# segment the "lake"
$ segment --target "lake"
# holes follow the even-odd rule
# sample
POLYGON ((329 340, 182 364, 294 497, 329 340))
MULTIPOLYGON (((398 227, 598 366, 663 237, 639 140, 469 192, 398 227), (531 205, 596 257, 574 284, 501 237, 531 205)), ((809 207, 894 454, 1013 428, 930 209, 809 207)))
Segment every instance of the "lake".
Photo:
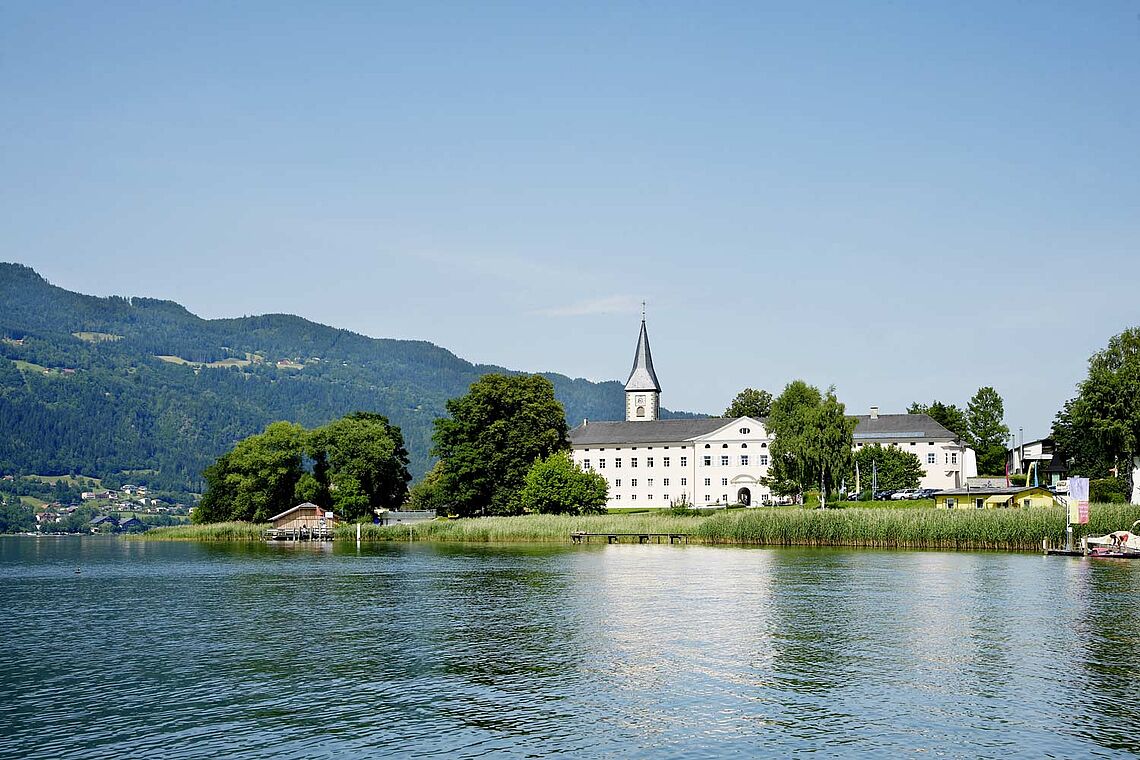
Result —
POLYGON ((1140 606, 1140 563, 1009 554, 639 545, 551 546, 422 545, 218 545, 137 541, 103 537, 0 537, 0 593, 4 657, 0 704, 0 758, 296 758, 414 756, 708 757, 799 754, 973 757, 1112 756, 1140 750, 1140 606))

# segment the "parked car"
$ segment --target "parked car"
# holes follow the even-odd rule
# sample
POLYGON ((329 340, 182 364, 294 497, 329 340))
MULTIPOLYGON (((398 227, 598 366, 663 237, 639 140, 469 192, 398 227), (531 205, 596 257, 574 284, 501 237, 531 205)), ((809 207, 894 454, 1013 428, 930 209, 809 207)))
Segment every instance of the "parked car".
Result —
POLYGON ((939 489, 928 489, 919 489, 916 496, 913 498, 920 499, 929 499, 933 498, 935 494, 939 492, 939 489))
POLYGON ((919 498, 915 495, 919 489, 903 489, 893 493, 890 498, 892 500, 909 500, 919 498))
POLYGON ((882 490, 874 492, 873 496, 873 500, 889 500, 896 491, 890 490, 882 490))

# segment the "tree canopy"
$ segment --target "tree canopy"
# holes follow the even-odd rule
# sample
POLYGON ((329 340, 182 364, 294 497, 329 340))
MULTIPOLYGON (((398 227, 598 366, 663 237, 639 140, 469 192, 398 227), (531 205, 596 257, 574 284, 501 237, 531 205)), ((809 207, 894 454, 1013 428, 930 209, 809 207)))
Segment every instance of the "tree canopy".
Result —
POLYGON ((770 413, 773 397, 768 391, 746 388, 738 393, 722 415, 727 418, 737 418, 746 416, 756 419, 766 418, 770 413))
POLYGON ((969 440, 969 428, 966 413, 954 404, 945 404, 936 400, 928 405, 915 402, 907 409, 909 414, 926 414, 961 439, 967 441, 969 440))
POLYGON ((1140 328, 1130 328, 1110 339, 1107 347, 1090 358, 1087 376, 1077 387, 1077 396, 1066 403, 1054 420, 1053 435, 1057 448, 1056 456, 1066 459, 1072 473, 1091 477, 1106 476, 1114 467, 1122 480, 1129 480, 1137 458, 1140 454, 1140 328))
POLYGON ((1004 470, 1009 429, 1004 423, 1004 404, 1002 398, 993 387, 986 386, 979 389, 967 404, 968 440, 976 454, 980 474, 999 474, 1004 470))
POLYGON ((527 473, 520 497, 524 509, 531 512, 572 515, 605 513, 606 509, 608 486, 606 479, 596 472, 582 470, 572 459, 568 452, 558 451, 543 460, 537 461, 527 473))
POLYGON ((274 422, 263 432, 243 439, 204 470, 207 489, 193 515, 194 521, 201 523, 235 520, 263 522, 303 500, 334 510, 342 520, 366 518, 377 508, 398 508, 407 496, 408 456, 400 429, 378 413, 356 412, 310 432, 289 422, 274 422))
POLYGON ((918 487, 924 471, 921 463, 917 455, 894 446, 886 446, 876 443, 859 448, 853 456, 852 465, 847 474, 848 487, 855 487, 855 462, 859 466, 860 484, 861 489, 870 489, 874 481, 879 489, 892 490, 918 487))
POLYGON ((487 374, 471 385, 468 394, 447 401, 448 417, 435 420, 434 453, 442 461, 438 485, 450 512, 459 516, 515 514, 522 510, 519 494, 532 463, 569 448, 567 424, 562 406, 555 397, 552 382, 539 375, 517 375, 487 374))
POLYGON ((845 415, 844 405, 837 400, 833 387, 825 394, 801 380, 795 380, 773 402, 768 421, 769 432, 774 436, 771 447, 772 461, 769 482, 777 492, 786 492, 793 483, 799 492, 816 485, 820 488, 821 504, 826 503, 827 494, 834 491, 850 467, 852 459, 852 439, 856 420, 845 415))

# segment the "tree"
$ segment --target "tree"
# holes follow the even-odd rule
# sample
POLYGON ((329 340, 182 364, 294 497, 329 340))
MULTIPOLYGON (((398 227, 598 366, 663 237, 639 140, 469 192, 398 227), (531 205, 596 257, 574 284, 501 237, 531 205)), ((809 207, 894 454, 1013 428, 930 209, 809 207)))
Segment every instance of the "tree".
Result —
POLYGON ((409 502, 412 509, 417 510, 435 510, 442 513, 447 511, 444 492, 440 484, 442 473, 442 462, 436 462, 432 469, 417 483, 409 489, 409 502))
POLYGON ((1004 405, 1001 397, 994 388, 987 386, 979 389, 967 404, 968 442, 976 454, 980 474, 996 474, 1003 471, 1006 457, 1006 443, 1010 430, 1004 423, 1004 405))
POLYGON ((789 384, 773 403, 768 422, 769 429, 774 438, 771 448, 773 462, 768 483, 778 485, 789 481, 794 482, 801 492, 808 487, 819 486, 821 505, 826 503, 827 494, 835 489, 850 467, 852 455, 852 438, 856 420, 846 417, 844 405, 838 401, 833 388, 824 393, 800 380, 789 384))
POLYGON ((295 488, 303 473, 302 458, 306 441, 306 431, 299 425, 286 422, 276 422, 269 425, 263 433, 250 436, 238 442, 232 450, 219 457, 204 473, 208 488, 193 515, 195 522, 204 523, 232 520, 262 522, 293 506, 295 488))
POLYGON ((765 390, 758 390, 747 388, 737 394, 725 412, 723 416, 727 418, 737 418, 747 416, 757 420, 769 416, 773 399, 772 395, 765 390))
POLYGON ((873 477, 879 489, 892 490, 918 487, 924 472, 920 459, 914 454, 894 446, 885 446, 877 443, 862 447, 855 452, 851 469, 848 472, 847 479, 848 485, 855 486, 855 473, 854 464, 858 463, 860 478, 860 486, 865 489, 872 487, 873 477))
POLYGON ((0 533, 12 533, 32 531, 36 526, 34 511, 32 507, 25 505, 19 496, 5 498, 0 498, 0 533))
POLYGON ((955 434, 959 439, 969 440, 969 430, 966 413, 954 404, 944 404, 936 400, 928 406, 915 401, 907 410, 909 414, 926 414, 948 430, 955 434))
POLYGON ((523 507, 526 511, 553 514, 601 514, 606 512, 608 485, 606 479, 598 473, 584 471, 573 462, 568 452, 558 451, 543 460, 536 461, 526 475, 520 498, 523 507))
POLYGON ((194 513, 194 522, 205 523, 232 520, 262 522, 304 500, 335 510, 340 518, 351 520, 369 516, 376 508, 398 508, 407 497, 408 459, 400 429, 378 414, 357 411, 312 432, 290 422, 273 422, 263 432, 243 439, 204 470, 207 490, 194 513), (305 456, 312 462, 311 471, 305 469, 305 456))
POLYGON ((564 410, 555 397, 552 382, 539 375, 517 375, 486 374, 472 385, 466 395, 449 400, 446 405, 449 416, 435 421, 433 454, 441 458, 442 466, 439 482, 451 510, 462 516, 485 514, 513 514, 521 511, 519 493, 532 463, 569 447, 564 410))
POLYGON ((367 412, 354 412, 315 431, 308 438, 307 451, 314 461, 312 484, 304 483, 311 490, 315 484, 315 503, 330 507, 343 519, 351 520, 369 516, 377 508, 397 509, 405 502, 408 492, 408 456, 401 431, 383 415, 367 412))
POLYGON ((1131 328, 1110 339, 1107 347, 1090 358, 1088 374, 1078 386, 1078 397, 1066 403, 1054 422, 1054 434, 1059 455, 1064 455, 1075 472, 1089 476, 1106 475, 1113 467, 1120 478, 1129 485, 1140 452, 1140 328, 1131 328))

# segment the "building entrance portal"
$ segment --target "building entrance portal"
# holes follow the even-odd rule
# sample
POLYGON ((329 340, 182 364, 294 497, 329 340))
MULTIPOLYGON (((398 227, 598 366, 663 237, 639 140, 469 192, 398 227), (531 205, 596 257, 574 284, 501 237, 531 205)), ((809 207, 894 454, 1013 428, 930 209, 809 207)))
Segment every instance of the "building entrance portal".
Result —
POLYGON ((738 503, 746 507, 751 506, 751 496, 750 489, 746 488, 742 488, 738 490, 737 501, 738 503))

